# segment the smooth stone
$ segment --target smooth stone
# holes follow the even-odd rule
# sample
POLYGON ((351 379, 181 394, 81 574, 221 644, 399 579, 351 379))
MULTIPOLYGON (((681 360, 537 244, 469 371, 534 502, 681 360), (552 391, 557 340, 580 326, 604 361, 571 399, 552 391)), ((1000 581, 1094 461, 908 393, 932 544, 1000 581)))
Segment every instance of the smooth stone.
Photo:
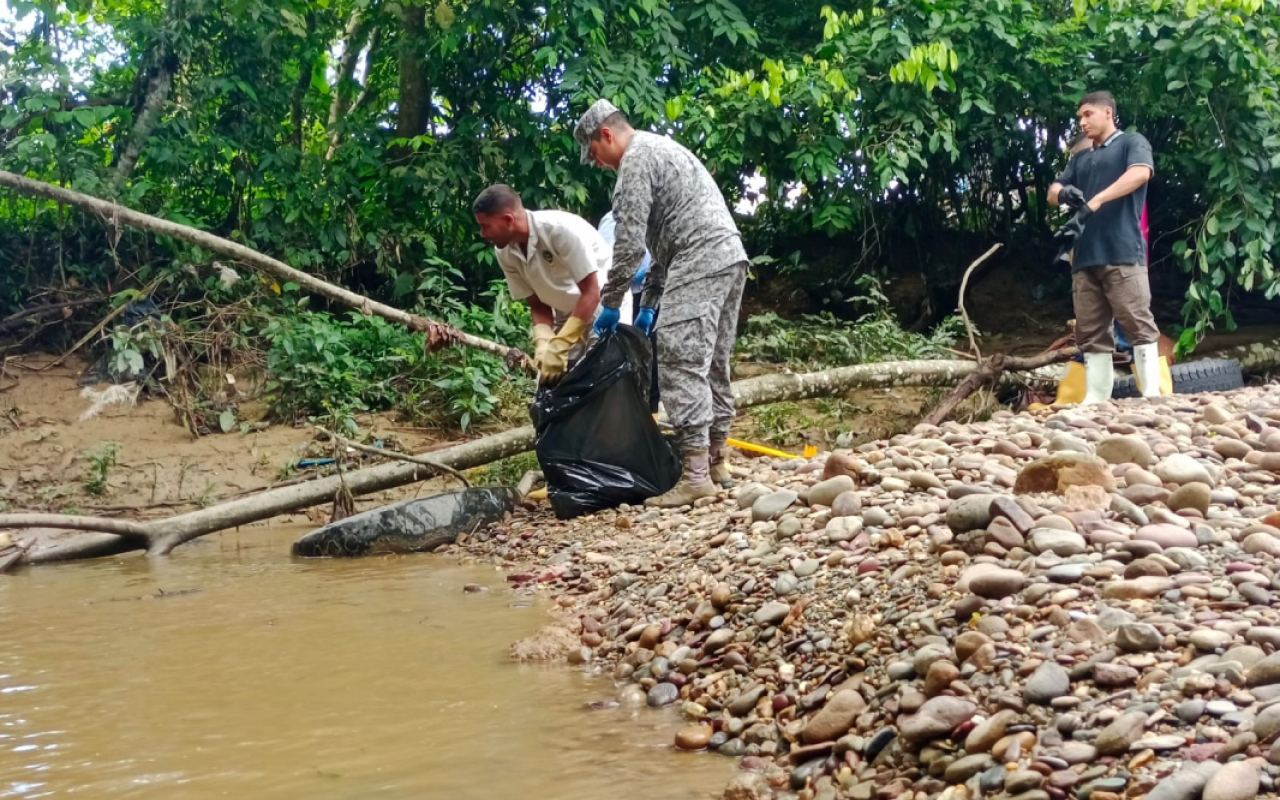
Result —
POLYGON ((1047 528, 1035 528, 1029 533, 1028 540, 1031 550, 1037 554, 1052 553, 1064 557, 1082 554, 1087 551, 1087 544, 1083 536, 1077 533, 1063 531, 1047 528))
POLYGON ((1223 767, 1213 760, 1201 763, 1186 765, 1159 782, 1146 796, 1145 800, 1199 800, 1205 786, 1211 777, 1223 767))
POLYGON ((1247 671, 1245 677, 1249 686, 1262 686, 1280 683, 1280 651, 1276 651, 1264 658, 1247 671))
POLYGON ((948 783, 963 783, 972 777, 992 767, 994 763, 990 755, 985 753, 963 756, 945 769, 945 778, 948 783))
POLYGON ((784 620, 789 613, 791 608, 789 604, 777 601, 770 601, 757 610, 753 616, 755 623, 759 625, 776 625, 784 620))
POLYGON ((914 742, 922 742, 948 734, 962 723, 971 719, 977 710, 977 706, 971 702, 957 697, 941 696, 930 699, 915 714, 899 718, 898 724, 899 730, 904 739, 914 742))
POLYGON ((1099 733, 1095 741, 1098 752, 1104 755, 1117 755, 1127 752, 1134 743, 1140 739, 1144 731, 1147 714, 1136 711, 1124 713, 1114 720, 1099 733))
POLYGON ((1005 734, 1007 727, 1017 719, 1016 713, 1007 709, 999 712, 975 726, 966 738, 964 743, 965 751, 971 754, 982 753, 989 753, 994 746, 1005 734))
POLYGON ((1229 644, 1233 638, 1231 634, 1224 631, 1208 629, 1199 629, 1191 632, 1188 638, 1189 642, 1198 649, 1207 652, 1212 652, 1229 644))
POLYGON ((1104 598, 1113 599, 1150 599, 1176 588, 1177 584, 1172 579, 1152 576, 1146 576, 1133 579, 1108 582, 1102 586, 1102 594, 1104 598))
POLYGON ((1197 547, 1199 543, 1197 537, 1192 532, 1170 524, 1157 523, 1141 527, 1134 536, 1134 540, 1155 542, 1162 548, 1172 548, 1181 547, 1192 548, 1197 547))
POLYGON ((1017 593, 1023 588, 1026 582, 1026 576, 1018 570, 995 568, 980 573, 970 578, 968 585, 968 590, 977 595, 988 599, 1000 599, 1017 593))
POLYGON ((1056 698, 1068 694, 1070 690, 1070 677, 1066 670, 1055 662, 1045 661, 1037 667, 1027 679, 1024 689, 1024 697, 1029 702, 1037 704, 1047 704, 1056 698))
POLYGON ((1165 750, 1172 750, 1180 748, 1186 744, 1186 737, 1181 735, 1172 734, 1168 735, 1158 735, 1140 739, 1131 745, 1131 750, 1140 750, 1149 749, 1158 751, 1165 750))
POLYGON ((806 499, 809 505, 819 505, 831 507, 838 496, 845 492, 854 490, 856 487, 853 478, 847 475, 839 475, 822 481, 810 488, 806 495, 806 499))
POLYGON ((1154 651, 1160 649, 1163 644, 1163 637, 1154 626, 1143 623, 1127 623, 1119 626, 1116 631, 1116 645, 1126 652, 1133 653, 1154 651))
POLYGON ((1150 466, 1155 460, 1150 446, 1140 437, 1131 435, 1109 436, 1098 443, 1095 448, 1096 455, 1110 464, 1117 465, 1131 463, 1144 468, 1150 466))
POLYGON ((675 738, 675 746, 679 749, 689 751, 703 750, 707 748, 713 734, 713 727, 706 725, 686 726, 677 731, 675 738))
POLYGON ((1177 484, 1181 486, 1191 483, 1201 483, 1213 487, 1216 483, 1210 474, 1207 468, 1189 456, 1181 453, 1176 453, 1165 458, 1154 467, 1153 472, 1163 481, 1177 484))
POLYGON ((752 517, 754 521, 765 521, 775 519, 798 500, 798 494, 790 490, 780 490, 765 495, 756 500, 752 505, 752 517))
POLYGON ((1202 794, 1202 800, 1251 800, 1259 795, 1260 781, 1258 769, 1252 764, 1246 761, 1234 761, 1226 764, 1207 781, 1202 794))
POLYGON ((648 706, 656 708, 666 706, 676 702, 679 698, 679 688, 669 682, 663 682, 655 684, 648 692, 646 698, 648 706))
POLYGON ((807 745, 836 740, 849 731, 857 717, 866 710, 866 703, 860 693, 852 689, 846 689, 836 693, 816 715, 810 719, 804 728, 801 737, 807 745))
POLYGON ((1175 511, 1186 509, 1196 509, 1202 514, 1207 514, 1210 506, 1212 490, 1206 483, 1192 482, 1183 485, 1172 494, 1167 501, 1169 508, 1175 511))
POLYGON ((990 508, 991 504, 991 495, 970 495, 953 501, 947 510, 945 518, 946 524, 954 533, 965 533, 972 530, 984 529, 990 524, 992 516, 990 508))

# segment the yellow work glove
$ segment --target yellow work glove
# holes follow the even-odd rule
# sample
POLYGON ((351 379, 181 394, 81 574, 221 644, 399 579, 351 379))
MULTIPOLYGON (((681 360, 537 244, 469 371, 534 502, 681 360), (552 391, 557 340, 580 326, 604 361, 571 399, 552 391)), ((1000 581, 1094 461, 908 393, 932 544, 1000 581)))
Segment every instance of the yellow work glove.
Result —
POLYGON ((588 323, 579 318, 570 316, 565 322, 558 333, 552 338, 545 349, 539 368, 542 379, 550 381, 556 380, 567 370, 567 360, 570 349, 582 339, 589 329, 588 323))
POLYGON ((542 361, 545 355, 548 344, 555 335, 554 328, 548 324, 535 324, 533 328, 534 354, 534 362, 537 369, 541 371, 542 361))

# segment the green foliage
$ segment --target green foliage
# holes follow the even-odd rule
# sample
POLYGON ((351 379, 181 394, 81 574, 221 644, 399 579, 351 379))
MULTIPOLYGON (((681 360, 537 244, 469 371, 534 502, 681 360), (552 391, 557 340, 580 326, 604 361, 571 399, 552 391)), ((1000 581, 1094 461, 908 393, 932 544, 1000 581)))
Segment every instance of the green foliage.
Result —
MULTIPOLYGON (((490 248, 479 241, 468 204, 483 186, 498 179, 515 184, 531 207, 561 207, 595 218, 607 205, 613 175, 579 163, 571 134, 574 118, 597 96, 617 101, 639 126, 672 134, 704 158, 731 201, 754 200, 754 214, 743 225, 754 255, 791 252, 796 241, 835 236, 841 256, 825 278, 847 284, 860 274, 907 270, 952 280, 963 254, 948 242, 1030 241, 1045 257, 1028 268, 1049 270, 1050 232, 1059 219, 1043 198, 1064 160, 1077 98, 1089 88, 1111 88, 1120 98, 1122 121, 1151 138, 1158 162, 1151 212, 1157 259, 1175 259, 1188 270, 1188 343, 1216 322, 1229 324, 1233 291, 1280 294, 1275 268, 1280 7, 1257 0, 1072 0, 937 0, 913 3, 731 0, 671 4, 645 0, 477 0, 473 2, 381 3, 364 0, 192 0, 170 3, 79 0, 12 4, 0 30, 13 43, 0 58, 0 168, 118 199, 136 209, 207 229, 397 305, 501 329, 502 320, 471 317, 498 272, 490 248), (171 74, 172 88, 148 113, 148 94, 158 75, 171 74), (141 152, 135 169, 122 171, 132 144, 141 152)), ((164 277, 166 290, 224 297, 238 293, 187 273, 209 260, 177 242, 107 227, 46 201, 0 197, 0 316, 44 286, 118 286, 164 277)), ((497 372, 475 364, 451 378, 474 393, 497 372)), ((360 378, 361 370, 335 362, 321 371, 360 378)), ((355 393, 364 405, 384 403, 372 387, 355 393)), ((457 419, 484 408, 463 403, 457 419)))
POLYGON ((928 335, 905 332, 888 311, 881 310, 864 315, 853 323, 839 320, 829 313, 805 316, 796 322, 785 320, 770 312, 750 317, 738 342, 739 354, 758 361, 803 365, 808 368, 819 368, 885 361, 950 357, 947 351, 964 332, 963 323, 958 317, 949 317, 928 335))
POLYGON ((110 471, 116 464, 116 458, 121 446, 116 442, 104 442, 98 448, 88 455, 89 464, 83 481, 83 485, 86 492, 92 495, 99 496, 105 495, 108 490, 108 479, 110 471))
MULTIPOLYGON (((494 414, 503 405, 501 386, 511 384, 509 399, 527 391, 527 380, 509 374, 499 358, 456 348, 433 354, 425 353, 423 336, 382 319, 353 312, 342 318, 319 312, 304 312, 271 320, 262 334, 267 341, 268 396, 273 414, 285 421, 318 416, 350 434, 356 433, 355 414, 394 409, 413 419, 454 421, 464 430, 494 414)), ((500 326, 493 315, 473 307, 462 312, 476 323, 472 329, 494 330, 500 326)))
POLYGON ((532 452, 526 452, 474 469, 468 477, 474 485, 487 486, 514 486, 521 480, 526 472, 540 469, 536 455, 532 452))

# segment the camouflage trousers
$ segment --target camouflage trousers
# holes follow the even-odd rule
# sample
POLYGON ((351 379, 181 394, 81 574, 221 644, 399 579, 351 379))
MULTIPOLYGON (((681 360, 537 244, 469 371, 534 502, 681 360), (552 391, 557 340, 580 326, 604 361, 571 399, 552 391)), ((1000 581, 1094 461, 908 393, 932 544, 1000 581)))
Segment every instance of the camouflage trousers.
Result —
POLYGON ((731 268, 667 291, 662 297, 656 330, 659 390, 669 418, 676 431, 682 453, 706 451, 712 438, 722 440, 727 438, 735 410, 730 383, 730 360, 736 339, 737 325, 747 274, 747 262, 740 262, 731 268))

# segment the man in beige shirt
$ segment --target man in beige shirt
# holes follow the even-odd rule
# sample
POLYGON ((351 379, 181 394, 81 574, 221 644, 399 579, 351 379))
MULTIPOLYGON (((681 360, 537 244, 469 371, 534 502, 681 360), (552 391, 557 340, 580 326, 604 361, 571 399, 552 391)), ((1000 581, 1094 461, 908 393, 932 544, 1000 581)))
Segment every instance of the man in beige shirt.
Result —
POLYGON ((482 237, 495 246, 497 259, 513 298, 528 300, 534 325, 535 363, 543 380, 556 381, 583 350, 600 306, 600 287, 607 281, 612 252, 597 230, 587 221, 572 213, 556 210, 526 211, 519 195, 506 184, 496 184, 485 189, 472 204, 482 237))

